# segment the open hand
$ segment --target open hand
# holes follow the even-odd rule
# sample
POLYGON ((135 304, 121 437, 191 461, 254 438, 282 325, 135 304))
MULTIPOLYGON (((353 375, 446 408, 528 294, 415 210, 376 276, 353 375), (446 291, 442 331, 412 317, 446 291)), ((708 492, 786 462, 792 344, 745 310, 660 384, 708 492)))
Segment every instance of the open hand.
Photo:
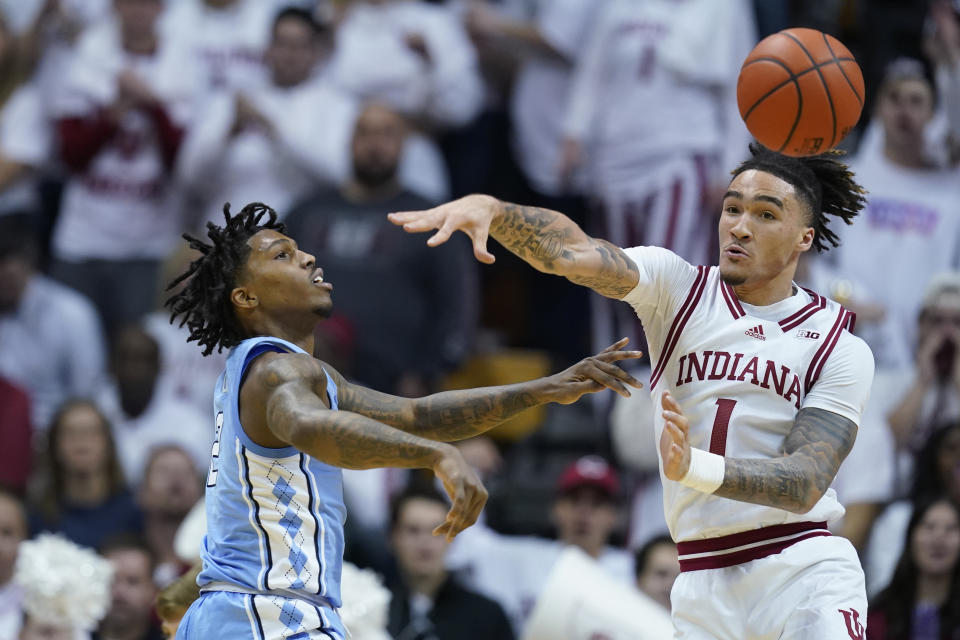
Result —
POLYGON ((679 405, 669 392, 664 392, 661 397, 662 415, 665 421, 659 444, 664 473, 668 479, 679 481, 685 476, 689 468, 691 455, 689 440, 689 422, 679 405))
POLYGON ((627 385, 640 389, 643 385, 631 375, 613 363, 621 360, 641 358, 643 354, 639 351, 624 351, 620 350, 629 343, 629 338, 625 337, 597 354, 582 360, 564 371, 554 375, 550 379, 559 387, 550 399, 561 404, 571 404, 587 393, 593 393, 606 389, 611 389, 625 398, 630 396, 627 385))
POLYGON ((475 257, 481 262, 491 265, 495 260, 494 256, 487 250, 486 245, 491 224, 499 208, 499 201, 492 197, 483 195, 470 195, 428 210, 400 212, 387 214, 389 221, 411 233, 439 230, 427 240, 428 246, 435 247, 447 241, 453 233, 458 230, 468 235, 472 239, 475 257))
POLYGON ((487 500, 488 493, 475 472, 455 447, 449 446, 433 468, 434 473, 441 481, 452 502, 444 522, 434 529, 433 534, 445 536, 448 541, 452 541, 457 534, 475 523, 487 500))

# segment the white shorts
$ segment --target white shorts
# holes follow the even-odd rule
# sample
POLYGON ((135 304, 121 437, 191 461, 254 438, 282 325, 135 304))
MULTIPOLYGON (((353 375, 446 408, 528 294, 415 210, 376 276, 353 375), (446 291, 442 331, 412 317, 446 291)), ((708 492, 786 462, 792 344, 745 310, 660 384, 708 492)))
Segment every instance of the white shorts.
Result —
POLYGON ((856 551, 846 538, 835 536, 821 536, 802 540, 775 554, 728 567, 681 572, 671 591, 672 616, 677 640, 863 640, 865 636, 867 605, 864 576, 856 551))

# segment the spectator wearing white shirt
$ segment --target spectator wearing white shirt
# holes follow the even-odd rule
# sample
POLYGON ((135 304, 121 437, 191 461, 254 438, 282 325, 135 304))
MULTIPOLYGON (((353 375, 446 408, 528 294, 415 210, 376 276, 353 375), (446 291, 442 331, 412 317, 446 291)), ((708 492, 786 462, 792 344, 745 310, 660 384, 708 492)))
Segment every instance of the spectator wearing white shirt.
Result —
POLYGON ((584 456, 568 466, 559 479, 552 515, 558 540, 502 535, 481 524, 477 524, 458 535, 451 547, 447 561, 448 568, 460 572, 466 585, 499 602, 510 618, 518 637, 522 637, 524 627, 555 563, 566 545, 577 546, 597 561, 602 569, 625 585, 634 585, 634 560, 627 551, 607 545, 616 524, 619 481, 615 472, 604 459, 596 456, 584 456))
POLYGON ((199 413, 190 405, 164 394, 157 384, 160 365, 158 344, 140 325, 129 325, 120 330, 115 337, 111 362, 114 379, 99 395, 98 404, 111 423, 118 454, 126 480, 132 488, 139 487, 153 448, 168 445, 177 445, 189 453, 198 474, 208 466, 213 437, 213 419, 199 413))
POLYGON ((36 267, 39 248, 31 226, 22 216, 2 216, 0 220, 0 373, 26 390, 30 398, 33 429, 45 430, 57 407, 70 397, 91 395, 104 380, 106 355, 100 323, 95 309, 85 297, 37 272, 36 267))
POLYGON ((90 296, 110 329, 137 319, 153 307, 153 288, 160 261, 172 250, 183 227, 171 176, 196 86, 188 59, 175 47, 158 36, 154 26, 165 3, 161 0, 115 0, 116 21, 85 32, 53 106, 60 140, 60 156, 70 173, 64 188, 60 213, 52 235, 53 273, 58 279, 90 296))
POLYGON ((223 92, 209 101, 202 115, 191 129, 182 151, 178 171, 181 179, 200 202, 202 220, 219 220, 224 203, 269 202, 282 216, 292 203, 320 184, 337 184, 346 179, 349 172, 349 146, 358 107, 354 100, 327 82, 313 76, 319 54, 318 27, 310 13, 300 9, 288 8, 277 15, 266 57, 270 77, 262 83, 234 92, 223 92))

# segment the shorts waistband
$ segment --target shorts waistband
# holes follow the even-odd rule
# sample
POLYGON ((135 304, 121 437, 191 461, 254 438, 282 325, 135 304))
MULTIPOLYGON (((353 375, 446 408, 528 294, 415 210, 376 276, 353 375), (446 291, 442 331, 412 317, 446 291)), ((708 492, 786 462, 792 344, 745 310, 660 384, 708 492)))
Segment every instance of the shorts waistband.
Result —
POLYGON ((258 590, 238 585, 224 581, 214 581, 203 585, 199 589, 200 593, 209 592, 220 591, 243 594, 263 596, 273 596, 299 600, 315 606, 338 611, 328 599, 323 596, 308 594, 288 589, 258 590))
POLYGON ((681 572, 729 567, 778 553, 799 541, 815 537, 831 535, 825 522, 799 522, 760 528, 713 538, 680 542, 677 545, 681 572))

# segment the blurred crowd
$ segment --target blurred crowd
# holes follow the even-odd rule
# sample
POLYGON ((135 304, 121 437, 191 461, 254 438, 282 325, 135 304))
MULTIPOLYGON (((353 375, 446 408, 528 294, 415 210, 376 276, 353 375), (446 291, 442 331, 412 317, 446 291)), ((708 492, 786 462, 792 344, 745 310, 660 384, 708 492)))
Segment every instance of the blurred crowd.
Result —
MULTIPOLYGON (((204 357, 163 309, 167 286, 193 257, 180 236, 256 200, 274 207, 301 248, 313 254, 334 286, 335 314, 317 328, 317 356, 361 384, 402 396, 530 378, 567 365, 625 335, 642 346, 643 330, 630 308, 533 270, 495 245, 496 264, 480 268, 463 237, 434 249, 388 223, 386 212, 419 209, 474 192, 563 211, 590 232, 624 247, 645 244, 667 247, 697 265, 715 260, 717 217, 729 170, 745 156, 750 138, 736 110, 736 81, 741 61, 760 38, 783 28, 807 25, 835 35, 855 53, 868 83, 860 126, 841 144, 870 201, 835 250, 803 257, 797 282, 843 302, 858 314, 857 332, 873 349, 877 368, 870 404, 834 487, 848 510, 833 532, 850 538, 862 556, 872 606, 866 638, 960 638, 960 102, 960 2, 859 0, 0 0, 0 640, 71 637, 23 602, 27 588, 13 579, 19 543, 49 531, 100 552, 114 566, 111 600, 94 637, 121 640, 161 637, 160 618, 176 617, 192 596, 187 572, 196 558, 182 523, 200 512, 212 437, 211 394, 226 353, 204 357)), ((483 520, 451 545, 429 534, 446 509, 430 478, 399 470, 346 471, 348 561, 377 570, 392 591, 388 629, 396 640, 519 638, 564 547, 580 547, 612 578, 669 609, 669 588, 680 568, 664 522, 649 395, 642 391, 626 401, 609 393, 577 405, 534 411, 460 447, 492 490, 483 520)))

